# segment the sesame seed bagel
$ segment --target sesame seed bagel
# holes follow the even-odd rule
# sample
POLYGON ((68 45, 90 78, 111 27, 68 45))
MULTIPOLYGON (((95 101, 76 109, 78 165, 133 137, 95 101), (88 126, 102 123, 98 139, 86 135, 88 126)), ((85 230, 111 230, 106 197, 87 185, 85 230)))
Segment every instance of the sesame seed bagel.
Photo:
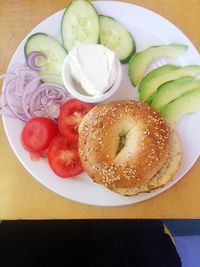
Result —
POLYGON ((164 165, 167 159, 169 150, 171 133, 170 128, 163 117, 154 109, 143 103, 135 101, 121 100, 97 106, 92 109, 84 118, 79 127, 79 151, 80 159, 84 169, 93 180, 117 192, 117 189, 138 187, 150 181, 153 177, 164 165))

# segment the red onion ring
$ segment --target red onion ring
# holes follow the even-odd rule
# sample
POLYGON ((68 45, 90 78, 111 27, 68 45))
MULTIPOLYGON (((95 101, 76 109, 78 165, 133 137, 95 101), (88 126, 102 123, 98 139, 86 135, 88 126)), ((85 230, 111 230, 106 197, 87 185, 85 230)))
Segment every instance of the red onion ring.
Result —
POLYGON ((41 60, 45 61, 47 58, 47 57, 43 52, 39 51, 33 51, 28 54, 26 58, 26 62, 28 66, 29 67, 33 70, 38 71, 42 69, 43 68, 43 64, 39 64, 39 62, 37 61, 41 60))
POLYGON ((16 65, 10 68, 12 72, 8 72, 0 77, 0 78, 4 78, 4 86, 2 94, 0 100, 0 114, 3 115, 17 118, 22 121, 26 121, 33 117, 43 116, 48 117, 56 121, 58 117, 60 105, 71 97, 66 90, 62 85, 54 83, 44 83, 40 82, 45 78, 54 77, 60 77, 56 75, 43 75, 39 76, 36 72, 32 70, 28 67, 24 65, 16 65))

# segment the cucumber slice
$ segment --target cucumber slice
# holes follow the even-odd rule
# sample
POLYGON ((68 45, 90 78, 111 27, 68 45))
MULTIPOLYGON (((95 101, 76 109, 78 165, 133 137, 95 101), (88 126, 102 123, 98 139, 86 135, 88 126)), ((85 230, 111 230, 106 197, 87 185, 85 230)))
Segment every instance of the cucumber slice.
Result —
POLYGON ((175 80, 182 77, 187 76, 193 77, 200 73, 200 65, 191 65, 182 67, 173 65, 164 65, 148 73, 142 80, 139 85, 140 99, 141 100, 150 104, 155 96, 155 92, 156 93, 159 86, 169 81, 175 80))
POLYGON ((81 44, 90 43, 94 43, 94 44, 98 43, 99 39, 99 21, 97 13, 93 5, 89 1, 85 0, 75 0, 67 7, 64 13, 61 24, 61 29, 62 41, 64 46, 67 51, 69 51, 73 48, 81 44))
POLYGON ((158 46, 153 46, 146 49, 133 55, 129 63, 129 73, 130 79, 133 85, 134 86, 138 86, 137 85, 141 80, 144 76, 146 68, 149 66, 153 59, 163 56, 169 57, 170 58, 175 59, 182 55, 182 54, 186 52, 188 46, 180 44, 170 44, 166 45, 158 46))
POLYGON ((100 43, 104 45, 115 52, 122 64, 123 63, 128 63, 128 62, 132 56, 136 51, 136 45, 134 40, 132 36, 125 27, 113 18, 112 17, 100 15, 99 17, 100 29, 100 43))
POLYGON ((26 56, 31 52, 36 51, 40 51, 44 53, 47 57, 44 63, 42 70, 41 70, 37 72, 41 75, 54 75, 61 76, 59 77, 61 78, 52 76, 52 77, 45 78, 41 79, 45 82, 53 82, 57 83, 62 84, 61 73, 63 62, 67 54, 65 50, 55 39, 48 35, 44 33, 38 33, 31 35, 27 40, 24 48, 25 56, 26 56))

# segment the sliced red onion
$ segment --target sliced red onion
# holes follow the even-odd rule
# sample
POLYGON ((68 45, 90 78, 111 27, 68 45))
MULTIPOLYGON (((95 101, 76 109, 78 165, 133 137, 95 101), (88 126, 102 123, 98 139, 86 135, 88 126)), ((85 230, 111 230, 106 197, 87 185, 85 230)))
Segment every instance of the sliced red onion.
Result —
MULTIPOLYGON (((23 108, 26 115, 29 118, 36 116, 35 114, 41 113, 42 110, 43 112, 43 116, 47 116, 52 118, 53 117, 46 113, 45 105, 47 105, 50 99, 51 100, 52 100, 60 106, 63 102, 70 98, 70 97, 65 88, 62 86, 58 84, 50 83, 42 83, 38 85, 36 89, 35 88, 35 84, 38 80, 50 77, 52 77, 55 75, 41 75, 32 80, 25 88, 22 98, 23 108), (50 90, 54 91, 54 98, 53 95, 50 98, 49 95, 45 96, 45 92, 50 90)), ((55 120, 57 117, 53 116, 55 120)))
POLYGON ((60 108, 60 107, 59 103, 53 102, 55 101, 50 100, 45 107, 45 110, 48 115, 48 117, 55 121, 56 119, 57 117, 58 119, 60 108))
POLYGON ((17 97, 15 97, 13 102, 13 93, 15 93, 12 89, 13 82, 15 82, 15 79, 11 79, 7 84, 7 87, 11 89, 9 90, 5 90, 4 94, 4 98, 5 102, 4 102, 12 114, 17 118, 23 121, 24 121, 24 116, 21 116, 21 112, 22 114, 20 107, 21 106, 20 101, 15 98, 17 97))
POLYGON ((31 52, 27 55, 26 60, 27 65, 32 69, 36 71, 38 71, 42 69, 45 61, 47 58, 47 57, 43 52, 39 51, 35 51, 31 52), (42 61, 42 63, 40 62, 38 61, 42 61))
POLYGON ((12 117, 15 117, 23 121, 26 121, 27 119, 23 111, 21 102, 22 100, 22 94, 23 88, 25 81, 25 79, 28 80, 32 79, 37 76, 38 76, 38 74, 24 65, 14 65, 9 68, 10 71, 5 74, 4 75, 4 81, 3 98, 3 102, 1 105, 1 113, 4 115, 8 115, 8 116, 12 115, 12 117), (21 80, 23 80, 23 84, 22 82, 20 83, 21 80))
POLYGON ((17 118, 22 121, 26 121, 33 117, 41 116, 50 118, 56 121, 58 117, 60 105, 71 97, 66 90, 62 85, 53 83, 44 83, 40 82, 45 78, 60 77, 56 75, 43 75, 39 76, 38 73, 32 70, 25 65, 14 65, 16 66, 9 69, 12 71, 0 76, 4 79, 4 88, 0 100, 0 114, 3 115, 17 118))

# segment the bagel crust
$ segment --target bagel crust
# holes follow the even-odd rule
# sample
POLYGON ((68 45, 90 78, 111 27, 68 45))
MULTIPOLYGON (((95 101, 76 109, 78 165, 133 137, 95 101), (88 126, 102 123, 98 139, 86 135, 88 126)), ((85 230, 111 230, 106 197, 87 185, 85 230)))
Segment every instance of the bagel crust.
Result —
POLYGON ((131 188, 136 186, 140 186, 146 183, 162 168, 168 157, 170 138, 170 129, 165 120, 157 111, 145 104, 137 101, 122 100, 112 102, 94 107, 84 118, 79 127, 79 155, 84 169, 94 181, 103 185, 112 190, 119 188, 131 188))

